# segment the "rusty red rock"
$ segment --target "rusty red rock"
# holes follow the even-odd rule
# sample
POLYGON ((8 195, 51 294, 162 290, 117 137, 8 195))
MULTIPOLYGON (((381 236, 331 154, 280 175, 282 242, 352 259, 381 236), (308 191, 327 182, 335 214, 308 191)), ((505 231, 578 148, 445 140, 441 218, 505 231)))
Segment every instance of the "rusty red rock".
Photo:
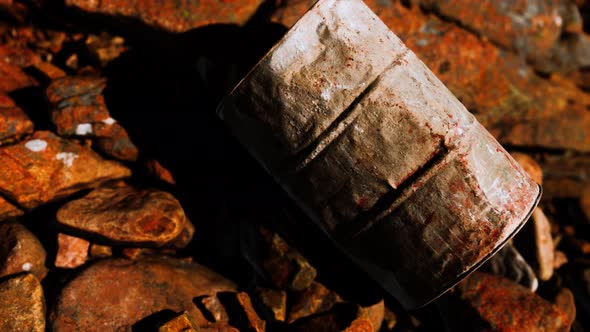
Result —
POLYGON ((128 177, 130 173, 129 169, 115 162, 104 160, 94 152, 69 140, 62 139, 49 132, 41 131, 34 133, 29 139, 18 144, 0 148, 0 187, 4 196, 26 209, 31 209, 48 202, 64 197, 81 190, 94 187, 106 181, 128 177))
POLYGON ((27 272, 32 273, 37 279, 41 280, 47 275, 47 269, 45 265, 46 256, 46 252, 40 241, 23 225, 17 222, 8 222, 0 224, 0 277, 27 272))
POLYGON ((484 321, 488 323, 492 330, 503 331, 532 331, 536 330, 553 331, 569 331, 571 323, 566 315, 557 307, 526 289, 506 279, 479 272, 475 272, 468 278, 458 285, 459 296, 471 306, 484 321))
POLYGON ((574 56, 577 48, 583 48, 587 42, 582 33, 582 19, 577 7, 573 2, 565 0, 552 1, 534 0, 501 1, 491 0, 474 2, 467 0, 419 0, 420 5, 424 8, 435 12, 445 18, 459 22, 462 26, 483 36, 504 48, 522 55, 538 70, 544 72, 560 71, 569 72, 588 65, 590 59, 587 55, 581 59, 574 56))
POLYGON ((264 289, 260 288, 262 289, 257 289, 257 294, 260 299, 264 304, 273 314, 273 318, 278 321, 282 322, 286 320, 287 306, 287 293, 282 290, 264 289))
POLYGON ((542 185, 543 181, 543 174, 542 169, 538 162, 536 161, 530 156, 526 154, 517 152, 514 152, 510 154, 520 166, 528 173, 530 177, 534 179, 537 184, 542 185))
POLYGON ((130 186, 124 185, 119 187, 115 186, 98 188, 81 198, 70 202, 61 207, 57 214, 57 219, 60 224, 110 245, 122 245, 131 246, 138 245, 156 247, 171 245, 185 246, 191 240, 194 229, 185 215, 180 203, 170 194, 162 191, 147 189, 140 190, 130 186))
POLYGON ((61 268, 75 268, 85 264, 89 257, 88 258, 90 244, 87 240, 80 238, 61 233, 59 233, 57 239, 58 245, 58 249, 55 260, 55 266, 61 268))
POLYGON ((263 266, 269 275, 274 286, 279 289, 289 289, 297 291, 305 290, 312 285, 317 273, 316 269, 299 252, 288 245, 278 234, 261 227, 260 232, 264 241, 266 256, 263 262, 263 266))
POLYGON ((318 282, 313 282, 310 287, 302 291, 293 294, 291 299, 287 318, 287 322, 293 322, 302 318, 328 311, 335 304, 343 300, 334 292, 330 290, 320 283, 318 282))
POLYGON ((61 78, 52 82, 47 89, 47 95, 52 107, 52 121, 56 126, 58 134, 64 136, 73 136, 94 138, 98 149, 115 158, 127 161, 135 161, 138 156, 138 150, 129 137, 125 129, 112 118, 106 106, 103 93, 106 83, 105 79, 89 76, 74 76, 61 78))
POLYGON ((201 330, 191 321, 189 314, 186 311, 182 313, 163 324, 158 328, 158 332, 197 332, 201 330))
POLYGON ((0 197, 0 221, 2 221, 20 216, 21 216, 25 213, 22 210, 9 202, 1 196, 0 197))
POLYGON ((172 32, 184 32, 188 30, 211 24, 219 24, 225 23, 244 24, 263 1, 257 0, 243 0, 229 1, 217 0, 173 2, 163 2, 156 0, 137 0, 129 1, 111 0, 99 2, 88 0, 67 0, 64 4, 91 13, 97 13, 112 16, 120 19, 125 18, 138 20, 147 25, 172 32))
POLYGON ((193 302, 194 297, 213 295, 219 292, 234 291, 236 285, 201 265, 170 259, 153 257, 145 260, 133 261, 125 259, 108 259, 100 261, 90 266, 63 288, 49 321, 50 330, 55 332, 84 331, 126 330, 140 320, 156 312, 167 309, 179 312, 186 311, 193 322, 198 325, 206 326, 210 324, 193 302))
POLYGON ((33 133, 33 124, 23 110, 16 106, 12 100, 7 96, 0 93, 0 146, 18 140, 24 136, 33 133))
POLYGON ((0 331, 19 331, 44 332, 46 327, 45 316, 45 300, 42 287, 39 281, 31 274, 21 274, 0 282, 0 331))

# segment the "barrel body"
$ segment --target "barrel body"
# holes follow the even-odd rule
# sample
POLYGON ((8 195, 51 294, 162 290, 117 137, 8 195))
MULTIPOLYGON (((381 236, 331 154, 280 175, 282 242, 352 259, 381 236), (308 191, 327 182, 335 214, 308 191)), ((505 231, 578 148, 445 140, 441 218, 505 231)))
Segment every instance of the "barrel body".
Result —
POLYGON ((290 30, 221 103, 218 112, 235 136, 320 227, 407 308, 419 307, 439 296, 495 253, 527 220, 540 195, 540 188, 437 78, 361 0, 319 0, 290 30))

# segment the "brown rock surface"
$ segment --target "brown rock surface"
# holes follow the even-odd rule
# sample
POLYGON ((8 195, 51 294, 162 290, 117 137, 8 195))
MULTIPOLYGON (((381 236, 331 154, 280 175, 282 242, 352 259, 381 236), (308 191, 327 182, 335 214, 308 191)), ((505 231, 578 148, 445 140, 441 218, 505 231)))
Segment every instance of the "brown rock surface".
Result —
POLYGON ((241 292, 235 295, 242 309, 243 314, 246 318, 244 323, 245 327, 244 330, 247 330, 257 332, 262 332, 266 331, 266 322, 259 317, 253 306, 250 298, 248 294, 244 292, 241 292))
POLYGON ((61 233, 58 233, 58 249, 55 261, 55 266, 61 268, 75 268, 84 264, 88 259, 89 250, 90 244, 87 240, 80 238, 61 233))
POLYGON ((555 198, 570 198, 579 199, 588 186, 590 188, 590 156, 586 155, 570 155, 566 153, 562 154, 544 154, 542 164, 544 176, 543 190, 544 188, 543 199, 548 200, 555 198))
MULTIPOLYGON (((526 261, 534 270, 537 277, 542 281, 547 281, 553 277, 555 260, 555 245, 552 235, 552 225, 540 207, 536 207, 529 221, 515 238, 514 243, 526 261)), ((560 236, 559 241, 564 240, 560 236)), ((569 236, 564 239, 569 239, 569 236)))
POLYGON ((265 289, 258 289, 256 293, 260 299, 267 308, 271 310, 274 319, 281 322, 285 321, 286 317, 287 305, 287 293, 281 290, 265 289))
POLYGON ((188 313, 184 311, 183 313, 175 317, 162 325, 158 328, 158 332, 197 332, 201 330, 193 324, 188 313))
POLYGON ((537 269, 537 273, 540 279, 545 281, 551 278, 554 270, 553 266, 554 262, 554 246, 551 231, 551 226, 549 221, 541 209, 537 207, 533 213, 532 218, 532 224, 534 227, 535 256, 535 268, 537 269))
POLYGON ((552 302, 558 307, 562 309, 566 314, 570 322, 574 322, 576 315, 576 311, 575 298, 573 294, 570 289, 564 287, 560 288, 553 298, 552 302))
POLYGON ((232 1, 212 0, 200 1, 164 2, 156 0, 136 0, 130 1, 112 0, 97 2, 89 0, 66 0, 66 5, 91 13, 110 15, 114 17, 138 20, 147 25, 172 32, 184 32, 191 29, 211 24, 231 23, 242 24, 246 22, 263 1, 257 0, 240 0, 232 1))
POLYGON ((394 311, 387 307, 385 307, 384 312, 384 316, 382 324, 382 328, 386 331, 392 331, 396 326, 398 322, 398 316, 394 311))
POLYGON ((187 246, 192 240, 195 232, 195 228, 193 224, 187 219, 183 226, 181 233, 174 239, 172 243, 170 243, 170 246, 176 248, 183 248, 187 246))
POLYGON ((415 8, 409 10, 396 3, 390 11, 373 0, 373 6, 386 22, 450 89, 502 143, 520 146, 538 146, 552 148, 569 148, 590 152, 590 137, 584 134, 590 125, 590 114, 584 110, 588 102, 588 96, 577 89, 573 83, 557 79, 551 82, 536 76, 521 58, 508 52, 504 52, 485 39, 481 39, 456 25, 443 21, 432 15, 425 15, 415 8))
POLYGON ((372 325, 372 324, 370 320, 366 318, 357 318, 352 322, 350 326, 345 329, 344 332, 373 332, 378 330, 372 325))
POLYGON ((45 332, 45 301, 42 288, 38 280, 31 274, 22 274, 0 282, 0 331, 13 332, 21 331, 34 332, 45 332))
POLYGON ((227 322, 220 322, 210 325, 211 326, 200 327, 200 331, 203 332, 240 332, 237 328, 233 327, 227 322))
POLYGON ((554 263, 553 261, 554 270, 556 270, 568 262, 568 259, 565 253, 559 250, 556 250, 554 254, 554 263))
POLYGON ((40 242, 26 227, 19 223, 14 222, 0 223, 0 277, 16 274, 23 272, 31 272, 37 279, 41 280, 47 275, 47 269, 45 265, 46 255, 45 250, 40 242))
POLYGON ((27 140, 15 145, 0 148, 0 191, 12 201, 27 209, 31 209, 50 201, 65 197, 71 194, 84 189, 94 187, 105 181, 127 177, 131 174, 128 169, 117 163, 104 160, 90 150, 73 142, 60 138, 49 132, 40 131, 35 133, 27 140))
POLYGON ((0 196, 0 222, 4 220, 17 217, 23 215, 24 213, 22 210, 10 203, 0 196))
POLYGON ((209 323, 193 303, 193 299, 199 296, 210 295, 225 291, 234 291, 235 285, 219 275, 200 265, 171 259, 153 258, 142 261, 132 261, 124 259, 108 259, 100 261, 90 266, 63 288, 56 305, 50 317, 50 330, 55 332, 78 331, 127 331, 138 321, 156 312, 167 309, 179 312, 185 311, 196 325, 205 325, 209 323))
POLYGON ((98 137, 95 139, 96 147, 98 150, 116 159, 127 161, 136 161, 138 157, 139 151, 133 143, 124 128, 117 123, 110 125, 105 123, 105 126, 109 127, 107 137, 98 137))
POLYGON ((99 60, 102 67, 104 67, 110 62, 118 57, 122 53, 128 48, 125 45, 125 41, 122 37, 118 36, 111 36, 105 32, 98 35, 89 35, 85 41, 89 51, 99 60))
MULTIPOLYGON (((175 250, 170 248, 166 248, 162 249, 162 248, 157 249, 149 248, 129 247, 125 247, 120 250, 121 256, 127 258, 134 260, 141 260, 147 257, 158 255, 160 256, 163 255, 175 256, 176 252, 175 250)), ((191 258, 189 256, 188 260, 189 262, 191 258)))
POLYGON ((40 62, 36 64, 34 68, 41 72, 42 73, 48 78, 52 80, 53 80, 64 77, 67 75, 63 70, 49 62, 40 62))
POLYGON ((8 15, 14 19, 21 22, 25 19, 25 17, 28 12, 27 8, 24 4, 15 2, 12 0, 0 0, 0 14, 8 15))
POLYGON ((146 162, 146 167, 149 173, 159 179, 170 184, 176 184, 173 174, 158 161, 153 159, 151 159, 146 162))
POLYGON ((112 248, 109 246, 100 245, 96 244, 91 244, 89 248, 89 254, 91 258, 104 258, 111 257, 112 255, 112 248))
MULTIPOLYGON (((80 199, 69 202, 59 209, 56 220, 61 224, 111 245, 138 245, 156 247, 160 247, 173 244, 177 237, 182 236, 187 223, 190 223, 178 201, 171 194, 161 191, 149 189, 139 190, 129 186, 121 187, 105 187, 96 189, 80 199)), ((186 244, 187 240, 180 243, 186 244)))
POLYGON ((263 266, 270 277, 272 282, 275 287, 281 289, 304 290, 311 285, 317 274, 316 269, 298 252, 287 244, 277 233, 271 232, 265 229, 261 229, 260 232, 264 241, 266 256, 263 262, 263 266))
POLYGON ((52 120, 56 127, 59 135, 66 136, 90 137, 95 138, 98 149, 117 159, 129 161, 136 161, 138 154, 138 149, 132 142, 124 128, 113 119, 108 111, 104 99, 103 92, 107 80, 98 77, 78 76, 70 76, 53 81, 47 89, 48 100, 52 106, 52 120))
POLYGON ((534 65, 536 69, 543 72, 560 71, 572 71, 588 65, 589 55, 578 57, 576 50, 584 47, 586 42, 582 33, 582 20, 578 9, 572 1, 564 0, 551 1, 537 0, 519 0, 507 1, 487 0, 475 2, 468 0, 419 0, 422 7, 431 10, 448 19, 459 22, 462 26, 483 36, 504 48, 518 53, 524 56, 534 65))
MULTIPOLYGON (((33 66, 41 62, 40 55, 33 50, 17 42, 18 45, 8 45, 9 43, 0 46, 0 61, 12 64, 22 68, 33 66)), ((14 34, 18 34, 19 32, 13 31, 14 34)))
POLYGON ((287 322, 293 322, 302 318, 316 314, 328 311, 335 303, 342 302, 342 299, 334 292, 330 290, 318 282, 313 282, 310 287, 309 287, 303 291, 295 293, 290 299, 290 303, 287 318, 287 322))
POLYGON ((23 71, 20 67, 12 63, 6 62, 0 59, 0 77, 2 78, 0 81, 0 93, 6 93, 11 92, 16 90, 33 86, 37 86, 37 82, 23 71))
POLYGON ((18 107, 14 103, 7 95, 0 94, 0 146, 12 142, 21 138, 24 136, 33 132, 33 124, 25 113, 18 107))
POLYGON ((199 299, 199 300, 203 307, 211 316, 215 322, 229 322, 229 317, 225 308, 221 303, 217 296, 207 296, 199 299))
POLYGON ((351 332, 373 332, 377 329, 373 325, 371 319, 363 315, 359 310, 358 306, 350 303, 339 303, 329 310, 325 312, 302 318, 290 324, 288 331, 299 332, 309 331, 326 332, 338 332, 342 331, 351 332))
POLYGON ((543 183, 543 174, 541 166, 536 162, 533 158, 526 154, 517 152, 510 153, 515 160, 529 175, 534 181, 540 185, 544 184, 543 183))
POLYGON ((498 331, 569 331, 571 323, 563 311, 530 291, 506 279, 480 272, 476 272, 459 284, 457 288, 459 296, 490 326, 491 330, 498 331))
POLYGON ((385 311, 385 305, 383 299, 375 304, 363 307, 360 307, 357 316, 361 319, 367 319, 371 324, 373 328, 373 332, 378 332, 380 329, 384 319, 385 311))

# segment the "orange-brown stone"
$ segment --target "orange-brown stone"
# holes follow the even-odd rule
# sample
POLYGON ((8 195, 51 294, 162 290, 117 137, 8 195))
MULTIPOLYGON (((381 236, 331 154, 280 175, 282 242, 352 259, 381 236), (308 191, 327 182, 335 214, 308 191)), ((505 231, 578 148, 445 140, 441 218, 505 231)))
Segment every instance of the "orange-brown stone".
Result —
POLYGON ((0 94, 0 146, 7 143, 10 143, 23 137, 24 136, 33 132, 33 124, 23 110, 16 106, 12 100, 7 95, 0 94))
POLYGON ((18 144, 0 148, 0 191, 12 202, 17 202, 21 208, 31 209, 53 200, 65 197, 71 194, 84 189, 94 187, 108 180, 124 178, 130 175, 130 171, 125 167, 115 162, 103 160, 98 154, 72 141, 62 139, 49 132, 40 131, 34 133, 29 139, 18 144))
POLYGON ((32 273, 37 279, 41 280, 47 275, 47 269, 45 265, 46 255, 46 251, 38 239, 22 224, 15 222, 0 223, 0 277, 27 272, 32 273))
POLYGON ((64 205, 57 213, 57 221, 63 225, 89 237, 110 245, 122 245, 131 246, 135 245, 155 247, 159 247, 176 244, 184 247, 190 240, 194 231, 187 218, 181 205, 171 194, 161 191, 148 189, 140 190, 130 186, 113 186, 96 189, 80 199, 72 201, 64 205))
POLYGON ((31 274, 22 274, 0 282, 0 331, 11 331, 44 332, 46 324, 45 321, 45 301, 42 287, 38 280, 31 274))
POLYGON ((228 0, 182 1, 136 0, 131 1, 111 0, 98 2, 89 0, 66 0, 66 5, 91 13, 95 13, 117 17, 138 20, 147 25, 172 32, 181 32, 207 25, 228 23, 241 24, 245 23, 263 1, 257 0, 228 0))
POLYGON ((130 330, 135 323, 154 313, 167 309, 179 312, 186 311, 194 323, 200 326, 209 324, 192 300, 198 296, 214 295, 218 292, 235 291, 235 285, 221 276, 200 265, 177 260, 153 257, 155 258, 138 261, 132 261, 125 259, 108 259, 100 261, 90 266, 63 288, 56 305, 50 317, 50 330, 56 332, 81 331, 101 331, 130 330))
POLYGON ((470 305, 484 321, 488 323, 492 330, 501 331, 569 331, 571 322, 562 310, 521 286, 503 278, 480 272, 476 272, 458 285, 459 296, 470 305))

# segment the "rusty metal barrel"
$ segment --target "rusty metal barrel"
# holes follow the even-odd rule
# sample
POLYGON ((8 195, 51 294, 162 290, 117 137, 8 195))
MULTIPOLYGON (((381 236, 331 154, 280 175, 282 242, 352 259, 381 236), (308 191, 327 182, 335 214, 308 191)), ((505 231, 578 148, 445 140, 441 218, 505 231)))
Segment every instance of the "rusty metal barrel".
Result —
POLYGON ((502 247, 525 223, 538 201, 541 189, 438 79, 361 0, 319 0, 287 33, 220 104, 218 113, 236 137, 330 238, 407 308, 415 308, 432 301, 473 271, 502 247))

